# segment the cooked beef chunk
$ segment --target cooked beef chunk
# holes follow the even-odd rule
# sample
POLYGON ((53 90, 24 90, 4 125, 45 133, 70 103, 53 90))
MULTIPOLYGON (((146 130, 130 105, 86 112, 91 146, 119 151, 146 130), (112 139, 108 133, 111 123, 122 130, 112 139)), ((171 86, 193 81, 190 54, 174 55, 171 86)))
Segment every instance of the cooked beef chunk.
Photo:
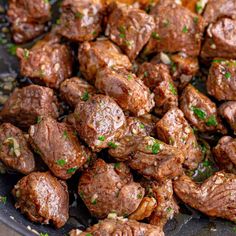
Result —
POLYGON ((216 147, 214 147, 213 152, 214 155, 220 167, 232 172, 236 165, 236 139, 233 138, 229 136, 223 136, 219 141, 216 147))
POLYGON ((30 138, 30 142, 33 147, 47 165, 54 175, 62 179, 67 179, 71 177, 76 171, 79 168, 88 160, 91 154, 84 146, 79 143, 76 136, 70 128, 64 123, 59 123, 55 120, 51 118, 47 117, 42 119, 39 123, 35 125, 30 127, 29 132, 30 138))
POLYGON ((170 180, 165 180, 164 182, 160 183, 161 182, 152 181, 148 181, 145 185, 146 190, 148 196, 151 196, 155 198, 157 202, 157 207, 153 212, 149 219, 149 224, 158 226, 162 229, 168 220, 173 218, 173 216, 179 212, 179 208, 173 196, 173 192, 172 181, 170 180))
POLYGON ((236 18, 236 4, 235 0, 208 0, 208 2, 205 9, 204 14, 203 16, 207 24, 212 23, 219 19, 223 17, 236 18))
POLYGON ((168 65, 145 62, 139 67, 138 74, 139 78, 141 78, 146 86, 152 91, 153 91, 160 82, 167 80, 171 80, 170 72, 167 66, 168 65))
POLYGON ((103 17, 103 13, 104 9, 102 2, 99 0, 64 0, 61 5, 62 13, 59 22, 59 33, 70 40, 79 42, 88 41, 95 39, 99 35, 102 30, 101 25, 103 17))
POLYGON ((174 80, 178 83, 178 87, 181 89, 183 88, 189 83, 193 76, 195 76, 199 70, 199 66, 198 59, 197 57, 192 57, 185 55, 187 54, 180 53, 179 54, 175 54, 170 56, 171 62, 171 73, 173 77, 174 80))
POLYGON ((150 217, 150 216, 156 207, 157 206, 157 202, 155 198, 151 197, 144 197, 141 202, 139 206, 129 217, 129 219, 134 220, 142 220, 146 218, 150 217))
POLYGON ((54 96, 53 90, 49 88, 44 87, 36 85, 30 85, 20 89, 16 88, 4 105, 3 109, 0 113, 1 118, 6 121, 17 125, 21 127, 28 127, 33 124, 35 124, 40 116, 47 116, 51 117, 56 118, 58 117, 57 100, 54 96))
POLYGON ((209 73, 207 83, 207 87, 208 93, 216 98, 216 99, 221 100, 236 100, 236 61, 234 60, 215 59, 212 63, 209 73))
POLYGON ((201 41, 202 34, 204 29, 204 25, 202 17, 193 13, 186 8, 171 1, 170 0, 168 4, 163 1, 164 3, 155 4, 157 5, 152 9, 150 14, 154 16, 156 27, 152 33, 152 37, 151 37, 145 50, 145 54, 148 54, 156 52, 184 52, 188 55, 194 56, 198 56, 200 51, 201 41))
POLYGON ((235 200, 236 190, 235 188, 236 184, 236 176, 233 174, 222 172, 217 172, 212 176, 207 179, 203 184, 197 184, 191 180, 191 178, 187 176, 183 176, 178 179, 174 182, 174 190, 178 197, 185 203, 209 216, 216 217, 224 218, 235 222, 236 212, 236 204, 235 200))
POLYGON ((183 153, 176 148, 168 145, 162 142, 151 137, 145 137, 142 141, 138 143, 136 150, 130 154, 130 159, 128 162, 129 166, 144 176, 148 178, 152 178, 158 181, 161 181, 168 178, 171 179, 182 174, 182 164, 184 161, 184 157, 183 153))
POLYGON ((69 118, 69 122, 74 126, 78 133, 81 138, 95 151, 99 151, 103 148, 107 148, 111 143, 123 135, 123 128, 125 127, 126 121, 124 114, 122 110, 113 99, 107 96, 101 95, 96 95, 92 97, 92 98, 85 102, 80 102, 78 103, 74 112, 69 118))
POLYGON ((205 41, 202 48, 201 55, 204 59, 215 58, 213 57, 232 58, 236 58, 236 20, 234 20, 227 18, 223 18, 214 23, 209 25, 205 39, 205 41))
POLYGON ((73 78, 68 79, 61 83, 60 90, 60 94, 65 101, 72 107, 75 107, 79 101, 87 101, 90 97, 96 93, 96 89, 86 81, 82 79, 77 77, 73 77, 73 78))
POLYGON ((170 108, 179 106, 178 105, 178 96, 176 87, 171 77, 170 72, 167 66, 163 64, 158 64, 148 63, 146 62, 141 65, 139 69, 138 74, 145 84, 146 85, 154 92, 155 108, 155 113, 158 115, 162 115, 166 113, 170 108))
POLYGON ((137 209, 144 195, 144 190, 139 183, 133 182, 132 174, 130 172, 129 168, 123 163, 117 163, 109 164, 105 163, 102 159, 98 159, 92 167, 84 172, 81 177, 79 181, 78 192, 92 215, 97 217, 102 218, 106 217, 109 213, 114 212, 119 216, 129 215, 137 209))
POLYGON ((28 146, 27 140, 22 131, 9 123, 4 123, 0 125, 0 147, 1 145, 0 154, 0 160, 9 168, 17 171, 23 174, 28 174, 33 171, 34 171, 35 167, 35 162, 34 157, 28 146))
POLYGON ((131 117, 126 118, 127 124, 125 128, 123 136, 116 142, 112 145, 110 145, 109 154, 117 160, 120 161, 128 160, 129 158, 129 154, 135 150, 138 144, 142 139, 143 137, 151 135, 153 130, 155 126, 155 122, 151 118, 131 117))
POLYGON ((180 103, 180 107, 188 121, 201 132, 212 132, 219 131, 223 133, 225 133, 225 129, 222 123, 220 118, 217 115, 217 108, 215 104, 206 96, 200 92, 195 88, 191 85, 189 84, 184 90, 181 96, 180 103))
POLYGON ((49 2, 44 0, 33 1, 29 0, 9 0, 8 3, 9 4, 7 14, 9 20, 12 25, 11 29, 13 34, 13 38, 16 43, 23 43, 33 39, 45 31, 45 23, 50 20, 51 16, 50 10, 51 6, 49 2))
POLYGON ((159 83, 155 89, 154 92, 155 98, 154 96, 155 104, 155 112, 156 114, 161 116, 165 114, 168 110, 174 107, 178 107, 178 94, 177 89, 172 79, 168 79, 170 80, 165 80, 159 83))
POLYGON ((153 17, 149 15, 145 12, 141 10, 125 4, 119 4, 115 3, 113 6, 113 10, 109 16, 108 19, 106 31, 106 35, 114 42, 127 54, 131 61, 135 59, 143 47, 148 41, 155 26, 153 17))
POLYGON ((197 140, 191 127, 186 120, 182 111, 177 108, 173 108, 166 113, 161 120, 158 121, 156 125, 158 138, 164 142, 174 146, 183 151, 185 158, 184 165, 190 169, 196 169, 198 165, 201 161, 203 157, 201 150, 198 145, 197 140))
POLYGON ((142 223, 136 222, 138 221, 124 219, 120 219, 116 218, 118 219, 106 219, 88 228, 85 232, 81 232, 80 230, 73 230, 70 232, 70 236, 82 236, 95 235, 97 236, 114 235, 141 236, 164 236, 164 233, 161 228, 148 224, 142 223))
POLYGON ((236 132, 236 101, 232 101, 224 103, 219 107, 219 113, 222 117, 226 119, 226 120, 230 125, 234 132, 235 134, 236 132))
POLYGON ((59 88, 60 83, 64 80, 70 77, 72 73, 72 59, 71 54, 69 48, 65 45, 60 44, 56 42, 50 41, 48 42, 43 40, 38 42, 29 50, 21 48, 17 48, 17 55, 20 60, 20 72, 22 76, 26 76, 30 78, 34 82, 42 84, 52 88, 59 88))
POLYGON ((140 116, 150 112, 154 105, 153 94, 151 94, 149 89, 144 85, 142 81, 133 74, 128 71, 124 68, 118 67, 108 68, 110 67, 106 67, 98 71, 96 77, 95 85, 98 90, 103 93, 113 98, 119 105, 123 110, 129 111, 136 116, 140 116))
POLYGON ((98 70, 98 69, 102 68, 106 66, 112 67, 113 66, 122 66, 124 67, 128 70, 130 70, 132 66, 130 61, 126 55, 122 54, 120 49, 114 44, 110 41, 106 39, 98 39, 97 41, 93 42, 85 42, 80 46, 79 51, 78 58, 80 65, 80 71, 83 75, 89 82, 94 83, 95 81, 95 77, 98 70))
POLYGON ((31 221, 35 222, 39 222, 45 224, 49 224, 51 221, 55 227, 58 228, 62 227, 67 221, 69 217, 69 196, 66 183, 58 180, 54 177, 48 172, 34 172, 26 176, 19 180, 12 191, 13 194, 16 200, 15 208, 20 208, 21 212, 27 216, 31 221))

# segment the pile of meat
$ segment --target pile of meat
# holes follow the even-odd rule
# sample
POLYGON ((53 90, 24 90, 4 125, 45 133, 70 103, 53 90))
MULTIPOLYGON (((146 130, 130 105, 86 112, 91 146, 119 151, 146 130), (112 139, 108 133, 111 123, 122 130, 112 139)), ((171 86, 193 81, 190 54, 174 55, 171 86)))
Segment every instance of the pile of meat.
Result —
MULTIPOLYGON (((236 0, 208 0, 206 5, 198 3, 204 1, 175 1, 171 0, 147 1, 132 4, 110 3, 98 0, 64 0, 61 4, 61 14, 57 22, 47 34, 31 48, 18 47, 16 53, 20 63, 20 74, 30 79, 33 84, 15 89, 0 112, 0 162, 8 169, 19 172, 25 176, 18 181, 12 191, 16 201, 15 206, 32 221, 47 224, 52 223, 57 229, 66 224, 69 217, 69 195, 66 181, 74 176, 79 176, 78 187, 78 194, 91 214, 100 221, 83 232, 78 229, 71 231, 70 236, 95 235, 163 236, 163 226, 179 212, 178 200, 183 202, 209 216, 224 218, 236 222, 236 137, 236 49, 236 0), (205 150, 199 141, 199 136, 217 134, 221 137, 217 145, 212 145, 212 153, 219 170, 200 184, 193 181, 189 173, 197 169, 200 164, 207 161, 204 154, 205 150), (202 93, 191 83, 193 78, 198 81, 202 75, 199 64, 210 67, 205 81, 207 93, 202 93), (62 118, 63 108, 61 100, 69 106, 71 112, 62 118), (37 164, 43 161, 47 168, 43 173, 37 164), (78 46, 78 50, 72 49, 70 42, 78 46), (102 151, 110 158, 103 158, 102 151)), ((32 40, 47 30, 48 23, 51 19, 51 4, 45 0, 10 0, 8 6, 8 15, 14 42, 24 43, 32 40)))

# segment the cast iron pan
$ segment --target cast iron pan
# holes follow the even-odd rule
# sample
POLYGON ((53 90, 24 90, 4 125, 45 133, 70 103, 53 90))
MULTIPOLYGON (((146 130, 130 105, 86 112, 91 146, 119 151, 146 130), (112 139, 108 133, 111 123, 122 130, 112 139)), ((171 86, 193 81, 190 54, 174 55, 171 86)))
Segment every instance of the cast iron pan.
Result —
MULTIPOLYGON (((64 236, 73 228, 79 228, 83 230, 89 225, 96 223, 96 219, 92 218, 84 205, 76 194, 79 173, 67 182, 70 190, 70 218, 67 224, 62 229, 57 230, 50 226, 36 224, 29 221, 17 210, 14 207, 14 200, 11 194, 11 191, 13 187, 22 176, 15 173, 7 173, 5 174, 0 174, 0 196, 7 196, 6 204, 0 203, 0 221, 21 234, 27 236, 44 234, 48 233, 48 236, 64 236)), ((181 208, 181 213, 166 224, 165 229, 166 236, 211 236, 209 235, 220 236, 224 235, 227 236, 236 235, 236 227, 230 222, 217 219, 209 218, 194 210, 186 206, 180 202, 179 204, 181 208)), ((12 47, 10 40, 10 35, 5 35, 8 39, 8 43, 0 45, 0 92, 6 95, 12 91, 4 91, 4 85, 9 79, 9 77, 15 79, 14 86, 21 86, 31 82, 25 78, 17 77, 19 68, 17 59, 9 53, 9 46, 12 47)), ((8 23, 3 12, 0 15, 0 30, 3 27, 8 27, 8 23)), ((58 1, 51 1, 54 10, 54 22, 56 21, 58 12, 58 1)), ((5 7, 7 1, 0 0, 0 6, 5 7)), ((0 41, 5 36, 0 33, 0 41)), ((31 45, 23 45, 27 47, 31 45)), ((77 72, 75 69, 75 75, 77 72)), ((50 22, 49 29, 51 24, 50 22)))

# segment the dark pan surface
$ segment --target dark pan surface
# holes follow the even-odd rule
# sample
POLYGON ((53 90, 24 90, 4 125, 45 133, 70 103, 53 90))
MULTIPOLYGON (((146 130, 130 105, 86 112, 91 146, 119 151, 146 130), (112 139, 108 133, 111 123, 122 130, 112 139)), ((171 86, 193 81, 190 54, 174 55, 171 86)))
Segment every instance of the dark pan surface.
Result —
MULTIPOLYGON (((0 196, 6 196, 7 198, 6 204, 0 204, 0 221, 7 225, 21 234, 27 236, 37 235, 46 233, 50 236, 62 236, 67 234, 69 230, 76 227, 82 229, 91 224, 96 223, 95 219, 91 218, 87 210, 75 194, 79 176, 74 176, 68 183, 70 191, 70 218, 66 226, 59 230, 57 230, 51 227, 32 223, 25 218, 21 213, 14 208, 14 201, 10 192, 15 184, 21 177, 20 175, 13 173, 9 173, 5 174, 0 174, 0 196)), ((215 219, 210 219, 196 211, 187 207, 180 203, 181 208, 181 212, 177 217, 173 219, 166 225, 165 230, 166 236, 230 236, 236 234, 236 228, 234 224, 226 221, 215 219)), ((28 82, 25 78, 17 78, 18 70, 18 63, 16 58, 9 54, 6 45, 0 45, 0 92, 3 91, 2 86, 8 79, 8 77, 16 78, 16 87, 28 82)), ((8 24, 5 20, 4 14, 0 14, 0 27, 4 26, 8 26, 8 24)), ((7 1, 0 0, 0 6, 4 6, 7 1)), ((54 1, 55 9, 57 8, 56 1, 54 1)))

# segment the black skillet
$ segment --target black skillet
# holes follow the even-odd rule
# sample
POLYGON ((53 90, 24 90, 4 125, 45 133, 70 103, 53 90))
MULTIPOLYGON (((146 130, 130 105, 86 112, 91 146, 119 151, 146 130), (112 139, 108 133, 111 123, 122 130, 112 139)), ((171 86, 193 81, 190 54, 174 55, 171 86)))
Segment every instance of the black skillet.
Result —
MULTIPOLYGON (((76 194, 75 195, 78 181, 78 175, 74 176, 68 183, 70 191, 70 218, 67 224, 62 229, 57 230, 50 226, 36 224, 29 221, 17 210, 14 207, 14 201, 10 192, 15 184, 22 176, 15 173, 7 173, 5 174, 0 174, 0 196, 6 196, 7 198, 6 203, 0 203, 0 221, 8 226, 22 235, 29 236, 35 235, 62 236, 66 235, 73 228, 78 228, 83 229, 89 225, 96 223, 96 220, 91 217, 88 211, 76 194)), ((180 202, 181 209, 181 213, 173 219, 169 221, 165 227, 166 236, 227 236, 236 235, 236 227, 230 222, 217 219, 209 218, 190 208, 181 203, 180 202)), ((0 32, 0 93, 6 96, 8 92, 4 90, 4 84, 11 78, 15 78, 15 86, 21 86, 30 82, 24 78, 17 77, 19 68, 17 59, 8 52, 14 50, 14 46, 10 44, 10 35, 5 35, 8 39, 7 43, 2 40, 5 36, 0 32)), ((0 12, 0 28, 9 26, 5 17, 4 12, 0 12)), ((54 23, 57 18, 58 1, 52 1, 54 12, 54 23)), ((6 1, 0 0, 0 6, 4 7, 6 5, 6 1)), ((201 84, 200 80, 195 81, 196 84, 201 84)), ((8 236, 1 234, 0 231, 0 236, 8 236)))

